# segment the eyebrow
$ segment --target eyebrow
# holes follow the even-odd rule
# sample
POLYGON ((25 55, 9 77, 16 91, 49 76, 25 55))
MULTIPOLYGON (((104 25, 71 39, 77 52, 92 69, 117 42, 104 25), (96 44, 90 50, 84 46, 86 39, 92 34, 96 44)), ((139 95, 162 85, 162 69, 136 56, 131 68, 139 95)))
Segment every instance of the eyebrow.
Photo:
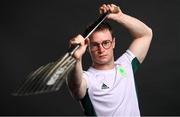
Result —
POLYGON ((93 42, 93 41, 89 43, 102 43, 102 42, 107 41, 112 41, 114 40, 106 39, 108 40, 104 40, 101 42, 97 42, 95 41, 93 42))

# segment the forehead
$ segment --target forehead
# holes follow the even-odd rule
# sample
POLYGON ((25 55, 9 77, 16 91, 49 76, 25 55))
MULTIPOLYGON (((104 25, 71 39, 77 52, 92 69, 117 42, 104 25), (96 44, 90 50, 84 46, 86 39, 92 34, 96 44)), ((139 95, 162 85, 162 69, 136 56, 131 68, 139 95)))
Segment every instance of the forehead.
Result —
POLYGON ((90 37, 90 42, 101 42, 105 40, 112 40, 112 36, 109 30, 105 29, 106 30, 97 31, 93 33, 92 34, 90 37))

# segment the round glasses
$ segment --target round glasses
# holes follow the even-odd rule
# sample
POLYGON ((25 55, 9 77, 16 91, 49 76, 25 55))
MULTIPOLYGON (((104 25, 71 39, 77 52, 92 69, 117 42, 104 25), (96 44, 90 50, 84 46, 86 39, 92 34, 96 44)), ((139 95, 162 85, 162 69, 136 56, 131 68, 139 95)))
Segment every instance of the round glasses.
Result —
POLYGON ((104 41, 100 42, 102 43, 92 42, 90 44, 90 49, 94 51, 99 49, 100 45, 105 49, 109 49, 111 47, 112 43, 112 41, 110 40, 106 40, 104 41))

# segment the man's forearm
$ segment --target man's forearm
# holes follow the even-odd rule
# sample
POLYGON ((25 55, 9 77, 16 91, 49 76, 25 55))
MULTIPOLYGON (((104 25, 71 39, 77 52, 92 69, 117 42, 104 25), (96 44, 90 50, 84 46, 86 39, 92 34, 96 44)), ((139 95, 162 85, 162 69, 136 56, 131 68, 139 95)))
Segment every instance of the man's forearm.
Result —
POLYGON ((82 69, 82 65, 81 61, 77 60, 74 67, 70 73, 69 75, 68 82, 69 87, 73 89, 80 87, 82 80, 82 76, 83 70, 82 69))
POLYGON ((133 37, 134 39, 144 37, 142 36, 146 36, 151 35, 151 29, 149 27, 139 20, 133 17, 123 13, 124 14, 119 15, 119 16, 117 15, 114 19, 115 21, 119 23, 127 29, 128 29, 130 33, 133 37))
POLYGON ((75 65, 74 70, 73 68, 69 75, 68 80, 68 85, 70 89, 72 94, 74 97, 74 98, 78 99, 82 99, 84 96, 86 92, 86 84, 83 78, 83 74, 82 65, 81 61, 77 60, 75 65))

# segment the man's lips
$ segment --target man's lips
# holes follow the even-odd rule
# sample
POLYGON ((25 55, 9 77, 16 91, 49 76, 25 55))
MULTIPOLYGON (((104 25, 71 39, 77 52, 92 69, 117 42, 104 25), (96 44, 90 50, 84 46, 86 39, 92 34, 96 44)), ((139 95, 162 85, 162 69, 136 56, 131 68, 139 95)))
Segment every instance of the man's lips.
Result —
POLYGON ((102 58, 104 58, 108 56, 106 55, 100 55, 97 57, 102 58))

